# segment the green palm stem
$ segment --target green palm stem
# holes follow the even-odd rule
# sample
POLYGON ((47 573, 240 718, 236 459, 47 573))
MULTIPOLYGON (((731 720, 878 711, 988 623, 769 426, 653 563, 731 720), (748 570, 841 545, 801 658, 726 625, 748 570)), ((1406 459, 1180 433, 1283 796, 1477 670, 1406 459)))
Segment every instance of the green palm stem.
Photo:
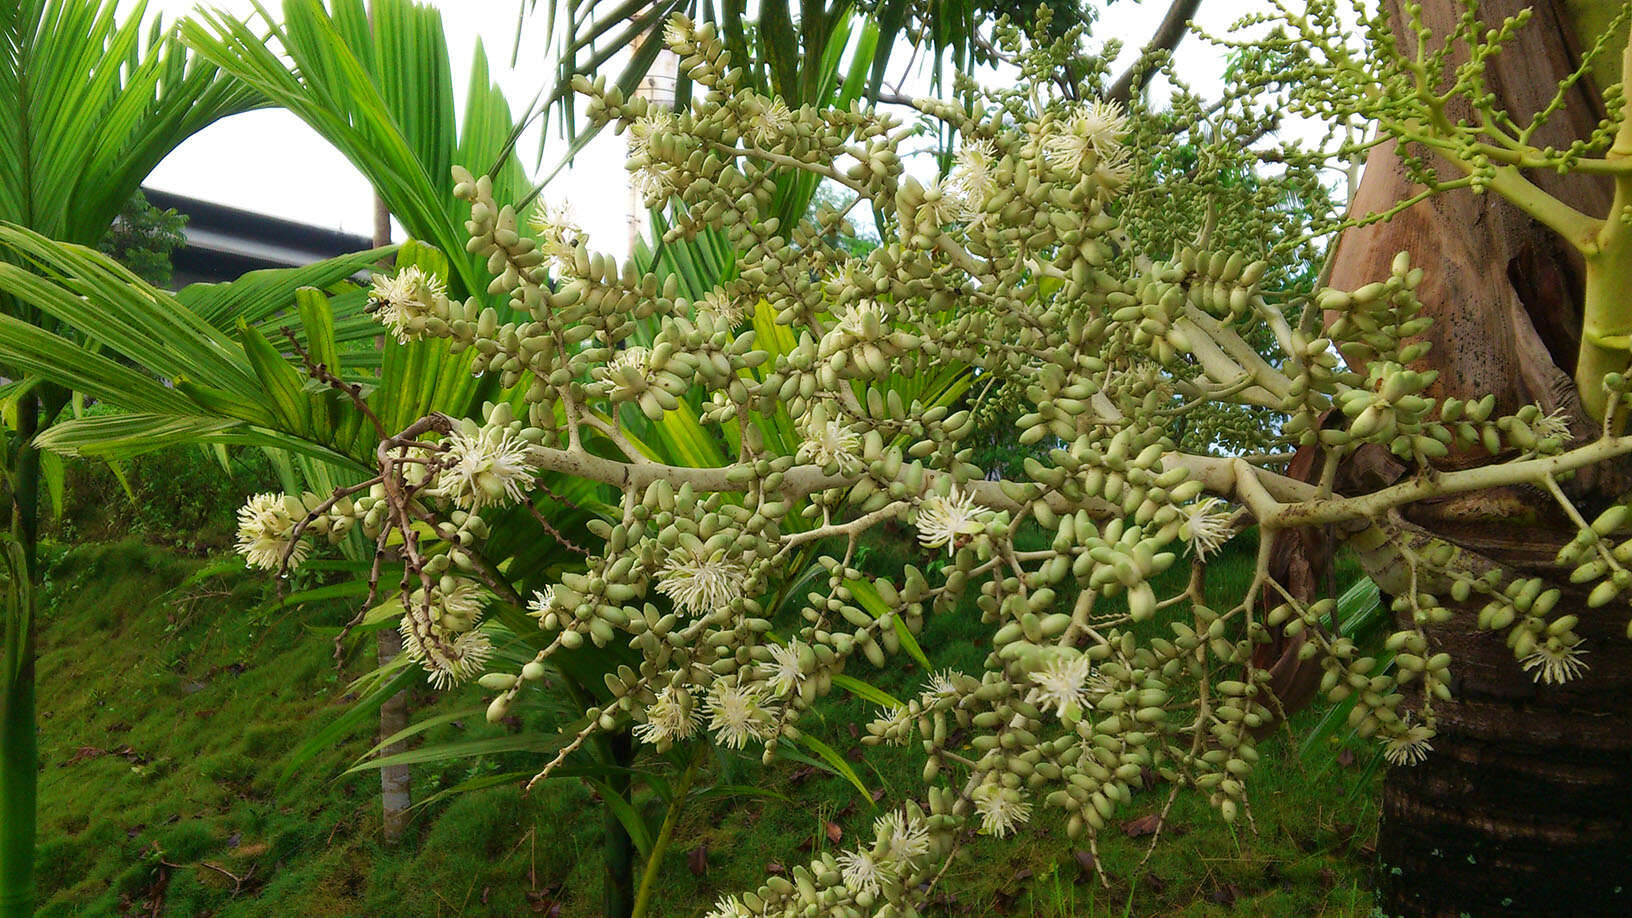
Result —
POLYGON ((649 853, 631 918, 644 918, 648 914, 664 855, 672 840, 674 831, 699 765, 710 748, 710 744, 705 740, 699 744, 680 780, 676 786, 662 825, 649 853))

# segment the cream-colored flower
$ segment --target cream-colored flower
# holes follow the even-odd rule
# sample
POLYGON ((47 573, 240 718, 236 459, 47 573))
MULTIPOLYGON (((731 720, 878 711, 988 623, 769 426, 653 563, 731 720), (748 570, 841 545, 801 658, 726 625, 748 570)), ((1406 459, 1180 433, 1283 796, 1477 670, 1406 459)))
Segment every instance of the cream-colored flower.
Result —
POLYGON ((555 585, 549 585, 540 590, 535 591, 531 600, 527 606, 528 614, 541 620, 553 611, 553 607, 555 595, 555 585))
POLYGON ((413 617, 405 614, 399 628, 403 641, 403 649, 406 656, 428 672, 427 681, 439 689, 462 683, 481 674, 493 651, 491 641, 484 631, 472 630, 455 635, 447 634, 433 626, 429 635, 422 639, 413 617))
POLYGON ((715 288, 708 291, 695 305, 698 316, 708 315, 718 328, 733 329, 747 319, 748 310, 740 298, 731 296, 719 288, 715 288))
POLYGON ((1180 529, 1180 537, 1188 541, 1197 557, 1204 560, 1211 553, 1215 552, 1233 537, 1234 531, 1230 525, 1233 514, 1228 508, 1228 504, 1218 498, 1209 496, 1180 508, 1185 516, 1180 529))
POLYGON ((636 345, 620 349, 605 365, 592 368, 593 376, 607 387, 607 394, 616 400, 626 400, 637 397, 651 384, 650 358, 652 353, 645 347, 636 345))
POLYGON ((684 14, 675 13, 664 23, 663 38, 666 47, 678 54, 684 55, 689 47, 693 37, 693 27, 691 22, 684 14))
POLYGON ((1032 807, 1020 790, 1005 787, 994 781, 986 781, 974 791, 973 798, 975 809, 982 819, 981 833, 1002 838, 1030 820, 1032 807))
POLYGON ((374 274, 369 295, 369 309, 393 334, 399 342, 408 343, 423 335, 426 320, 436 314, 438 305, 445 297, 445 286, 442 280, 413 264, 402 269, 394 276, 374 274))
POLYGON ((927 854, 930 846, 927 826, 920 820, 912 819, 902 810, 895 810, 875 820, 874 829, 876 837, 883 842, 890 858, 901 860, 910 860, 927 854))
POLYGON ((1530 426, 1537 440, 1543 440, 1556 437, 1563 441, 1568 442, 1570 435, 1570 415, 1560 407, 1541 417, 1530 426))
POLYGON ((472 434, 462 429, 455 430, 445 441, 447 466, 442 469, 438 482, 439 491, 459 506, 468 510, 479 510, 485 507, 508 505, 522 500, 533 477, 527 443, 507 427, 487 426, 472 434))
POLYGON ((1083 654, 1068 651, 1060 653, 1039 669, 1028 674, 1035 687, 1031 691, 1032 702, 1044 708, 1051 708, 1060 716, 1064 717, 1068 710, 1079 712, 1087 703, 1088 686, 1093 672, 1092 662, 1083 654))
POLYGON ((986 509, 975 503, 972 495, 955 487, 946 495, 933 494, 919 504, 916 521, 919 541, 927 548, 945 547, 951 555, 958 545, 984 530, 986 509))
POLYGON ((837 420, 828 420, 811 413, 801 418, 800 427, 803 438, 797 452, 798 460, 824 468, 837 467, 840 472, 846 474, 855 472, 863 465, 860 453, 861 438, 849 425, 837 420))
POLYGON ((658 694, 656 700, 645 708, 646 722, 635 725, 632 732, 638 741, 654 745, 685 739, 693 735, 702 722, 702 714, 698 709, 695 699, 688 690, 671 684, 658 694))
POLYGON ((683 544, 670 551, 657 575, 657 591, 671 599, 677 612, 689 615, 705 615, 736 602, 743 597, 747 579, 747 568, 741 561, 719 550, 704 555, 683 544))
POLYGON ((969 219, 973 212, 966 197, 962 194, 960 189, 948 180, 937 179, 925 187, 923 200, 920 206, 928 211, 929 222, 938 226, 944 224, 961 222, 969 219))
POLYGON ((540 253, 545 256, 552 270, 558 274, 570 273, 573 269, 576 251, 587 243, 587 236, 576 221, 571 205, 567 202, 548 204, 541 201, 529 219, 529 224, 536 234, 540 253))
POLYGON ((1092 100, 1078 107, 1077 111, 1062 123, 1057 123, 1041 141, 1041 153, 1046 160, 1057 167, 1079 169, 1085 166, 1091 154, 1096 161, 1111 158, 1123 149, 1123 141, 1127 128, 1127 119, 1120 105, 1113 101, 1092 100))
POLYGON ((1413 766, 1425 761, 1432 747, 1430 741, 1435 735, 1435 731, 1423 724, 1409 724, 1403 731, 1395 735, 1382 737, 1383 754, 1386 761, 1395 766, 1413 766))
MULTIPOLYGON (((475 581, 468 579, 458 579, 451 590, 445 591, 438 584, 431 589, 430 613, 436 626, 448 632, 457 633, 472 629, 483 615, 488 597, 486 590, 475 581)), ((416 604, 423 603, 424 596, 423 591, 415 591, 410 600, 416 604)))
POLYGON ((673 132, 676 127, 676 120, 673 112, 663 108, 653 107, 630 126, 628 149, 629 157, 650 157, 653 153, 653 141, 657 138, 673 132))
POLYGON ((800 652, 806 645, 794 638, 786 646, 773 644, 768 647, 768 652, 771 658, 771 674, 767 682, 772 690, 779 695, 790 695, 797 691, 806 677, 800 658, 800 652))
POLYGON ((923 694, 926 700, 935 701, 957 697, 959 691, 955 680, 956 674, 951 669, 934 672, 928 680, 923 694))
POLYGON ((282 494, 269 492, 253 495, 237 513, 238 524, 236 550, 246 558, 246 566, 268 570, 278 570, 287 554, 289 569, 297 567, 304 561, 311 547, 305 541, 293 541, 291 536, 297 521, 290 511, 282 494))
POLYGON ((914 718, 909 708, 904 704, 885 709, 881 709, 867 728, 869 733, 882 737, 893 745, 904 745, 910 740, 914 726, 914 718))
POLYGON ((714 908, 707 914, 706 918, 754 918, 753 912, 749 910, 739 897, 722 895, 716 902, 714 908))
POLYGON ((753 741, 765 741, 775 735, 776 708, 764 696, 762 686, 743 684, 737 680, 719 679, 712 684, 706 704, 710 719, 709 727, 723 744, 735 749, 741 749, 753 741))
POLYGON ((1589 666, 1581 658, 1587 652, 1580 648, 1579 641, 1567 644, 1557 638, 1549 638, 1523 659, 1521 668, 1531 673, 1533 680, 1541 684, 1558 685, 1577 679, 1589 666))
POLYGON ((793 113, 781 98, 772 98, 767 101, 762 101, 759 112, 753 117, 747 133, 760 148, 770 148, 776 146, 793 126, 793 113))
POLYGON ((947 191, 959 198, 964 209, 965 217, 984 202, 993 189, 996 148, 991 140, 980 138, 968 142, 957 152, 953 168, 949 171, 946 186, 947 191))
POLYGON ((895 876, 892 866, 885 861, 874 857, 872 853, 864 849, 841 852, 837 859, 844 885, 853 892, 875 894, 879 893, 881 885, 894 881, 895 876))

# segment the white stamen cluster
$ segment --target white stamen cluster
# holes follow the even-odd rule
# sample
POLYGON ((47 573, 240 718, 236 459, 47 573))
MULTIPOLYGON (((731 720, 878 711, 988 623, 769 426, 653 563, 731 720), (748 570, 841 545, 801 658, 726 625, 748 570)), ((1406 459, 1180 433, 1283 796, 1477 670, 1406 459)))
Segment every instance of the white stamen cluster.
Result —
POLYGON ((443 311, 441 301, 446 299, 445 286, 442 280, 413 264, 402 269, 395 275, 373 274, 369 297, 370 307, 377 320, 384 324, 401 343, 408 343, 422 336, 426 328, 426 320, 443 311))
POLYGON ((981 818, 981 833, 1002 838, 1030 820, 1032 806, 1020 790, 1003 786, 993 779, 978 786, 973 794, 974 807, 981 818))
POLYGON ((458 429, 446 439, 445 467, 440 472, 438 488, 458 506, 471 510, 478 510, 490 506, 504 506, 523 500, 533 476, 526 443, 508 427, 491 425, 473 431, 458 429))
POLYGON ((747 570, 742 562, 730 556, 723 550, 708 552, 682 544, 670 552, 657 574, 657 591, 672 600, 678 613, 695 616, 706 615, 737 602, 743 597, 747 579, 747 570))
POLYGON ((720 743, 734 749, 742 749, 751 742, 768 740, 775 735, 776 708, 765 698, 763 686, 743 683, 734 679, 719 679, 712 684, 706 703, 710 729, 720 743))
POLYGON ((246 566, 268 570, 278 570, 287 555, 289 568, 298 567, 307 556, 310 546, 305 541, 295 542, 291 548, 292 533, 297 521, 289 509, 283 495, 269 492, 253 495, 237 513, 238 524, 236 550, 246 558, 246 566))
POLYGON ((919 505, 916 520, 919 541, 927 548, 945 547, 951 555, 959 544, 983 531, 985 509, 974 502, 973 494, 954 488, 946 495, 935 494, 924 499, 919 505))

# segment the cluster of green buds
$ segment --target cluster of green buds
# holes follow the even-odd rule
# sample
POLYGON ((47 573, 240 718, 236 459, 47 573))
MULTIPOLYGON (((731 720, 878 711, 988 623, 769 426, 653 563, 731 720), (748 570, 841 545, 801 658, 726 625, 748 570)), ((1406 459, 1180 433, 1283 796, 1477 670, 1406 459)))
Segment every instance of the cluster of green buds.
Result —
MULTIPOLYGON (((1330 699, 1356 698, 1354 724, 1403 765, 1423 760, 1434 732, 1431 699, 1447 697, 1450 663, 1426 630, 1450 613, 1433 592, 1491 597, 1486 627, 1508 629, 1516 654, 1549 682, 1580 673, 1572 616, 1549 617, 1558 596, 1523 579, 1469 574, 1449 546, 1416 546, 1388 527, 1387 512, 1411 500, 1486 487, 1495 475, 1536 483, 1632 449, 1624 437, 1576 447, 1556 414, 1429 397, 1432 375, 1409 368, 1423 354, 1416 271, 1403 256, 1385 281, 1292 304, 1342 314, 1322 338, 1295 326, 1263 260, 1198 244, 1152 262, 1125 246, 1119 216, 1144 164, 1115 105, 1001 92, 965 106, 919 103, 963 139, 952 171, 929 184, 904 175, 899 149, 909 132, 875 111, 795 110, 749 90, 710 28, 676 17, 665 36, 704 93, 673 113, 599 82, 580 82, 592 115, 634 135, 633 169, 654 206, 674 205, 670 243, 715 229, 737 249, 736 274, 703 297, 681 295, 678 277, 598 255, 558 209, 526 221, 494 199, 492 182, 457 169, 455 193, 471 203, 469 251, 488 260, 491 300, 452 301, 431 278, 401 274, 376 283, 377 312, 403 339, 444 338, 521 393, 518 404, 490 405, 481 423, 431 416, 382 442, 380 476, 326 500, 258 498, 245 511, 245 552, 261 565, 299 563, 303 531, 332 534, 354 519, 379 546, 399 545, 406 573, 401 597, 408 648, 440 683, 476 677, 492 653, 482 608, 501 602, 534 615, 544 646, 518 671, 481 675, 497 720, 523 691, 540 689, 556 657, 592 646, 632 650, 540 780, 598 731, 626 730, 660 752, 700 737, 771 760, 803 736, 811 706, 861 668, 913 651, 924 622, 973 592, 992 646, 980 674, 938 672, 915 698, 883 707, 864 741, 920 744, 928 802, 879 821, 873 845, 818 859, 718 907, 716 915, 902 915, 968 832, 1008 836, 1044 806, 1062 813, 1068 832, 1094 837, 1150 774, 1205 791, 1226 820, 1239 814, 1276 702, 1252 652, 1280 631, 1311 634, 1330 699), (1268 573, 1268 546, 1281 530, 1311 521, 1348 523, 1364 555, 1408 559, 1393 673, 1321 628, 1331 602, 1300 603, 1268 573), (1237 456, 1179 450, 1171 422, 1218 402, 1281 413, 1288 436, 1335 459, 1370 443, 1386 446, 1419 474, 1397 488, 1351 498, 1237 456), (490 523, 511 505, 538 510, 568 478, 599 488, 598 549, 524 602, 503 579, 534 577, 485 558, 490 523), (957 402, 969 380, 990 375, 1018 392, 1018 438, 1048 447, 1008 480, 990 480, 970 459, 975 413, 957 402), (786 227, 770 210, 777 182, 799 172, 846 187, 882 217, 883 244, 859 257, 831 241, 845 214, 829 207, 786 227), (1264 543, 1248 594, 1226 609, 1207 604, 1205 558, 1253 523, 1264 543), (857 559, 863 535, 887 521, 912 526, 929 563, 879 577, 857 559), (700 419, 704 444, 672 466, 656 458, 641 431, 700 419), (1503 455, 1490 467, 1436 474, 1429 460, 1477 443, 1503 455), (805 555, 826 571, 792 588, 789 565, 805 555), (1409 710, 1400 686, 1417 679, 1426 690, 1420 710, 1409 710), (1041 531, 1046 548, 1022 550, 1016 536, 1041 531)), ((1626 521, 1625 507, 1602 516, 1566 553, 1603 603, 1632 586, 1615 534, 1626 521)))

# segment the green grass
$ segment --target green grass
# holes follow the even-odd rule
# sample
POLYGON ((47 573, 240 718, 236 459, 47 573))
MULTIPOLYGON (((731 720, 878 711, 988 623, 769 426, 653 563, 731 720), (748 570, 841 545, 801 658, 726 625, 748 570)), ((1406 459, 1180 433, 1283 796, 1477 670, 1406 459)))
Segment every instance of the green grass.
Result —
MULTIPOLYGON (((41 851, 42 915, 419 916, 551 914, 596 915, 599 909, 601 812, 581 783, 564 779, 527 798, 512 786, 462 794, 420 811, 404 844, 392 850, 379 846, 375 774, 338 775, 369 745, 363 736, 321 755, 288 781, 278 779, 288 752, 345 709, 348 674, 336 673, 328 655, 333 630, 350 610, 335 605, 266 612, 267 578, 247 572, 172 591, 200 563, 136 542, 51 548, 43 598, 41 851)), ((1149 838, 1128 838, 1121 825, 1161 807, 1163 789, 1145 792, 1101 839, 1099 855, 1110 885, 1085 877, 1053 811, 1038 809, 1039 823, 1004 843, 981 840, 948 873, 934 915, 1368 915, 1376 777, 1298 760, 1285 732, 1266 742, 1252 798, 1256 835, 1244 822, 1228 827, 1194 794, 1180 795, 1156 851, 1141 869, 1149 838)), ((728 755, 710 765, 710 779, 760 786, 774 797, 699 800, 684 817, 662 868, 658 914, 699 915, 719 893, 756 885, 773 863, 792 867, 828 844, 826 822, 842 827, 841 847, 870 832, 871 804, 844 781, 791 763, 763 768, 752 758, 728 755), (706 849, 706 871, 694 872, 697 848, 706 849)), ((818 708, 822 735, 875 787, 900 800, 920 786, 917 757, 910 751, 859 747, 847 725, 873 716, 863 704, 838 693, 818 708)), ((936 664, 979 671, 985 633, 968 603, 929 621, 920 641, 936 664)), ((513 753, 490 761, 469 759, 415 768, 416 800, 483 773, 536 769, 537 757, 513 753)), ((1210 588, 1238 593, 1250 569, 1249 544, 1223 556, 1211 567, 1210 588)), ((855 673, 905 695, 925 674, 894 659, 886 671, 855 673)), ((415 691, 415 716, 481 704, 479 690, 438 697, 415 691)), ((479 716, 428 734, 431 741, 496 734, 479 716)), ((869 567, 897 565, 900 540, 882 539, 870 548, 869 567)), ((1291 725, 1294 734, 1314 720, 1306 714, 1291 725)), ((636 804, 655 806, 643 790, 636 804)))

